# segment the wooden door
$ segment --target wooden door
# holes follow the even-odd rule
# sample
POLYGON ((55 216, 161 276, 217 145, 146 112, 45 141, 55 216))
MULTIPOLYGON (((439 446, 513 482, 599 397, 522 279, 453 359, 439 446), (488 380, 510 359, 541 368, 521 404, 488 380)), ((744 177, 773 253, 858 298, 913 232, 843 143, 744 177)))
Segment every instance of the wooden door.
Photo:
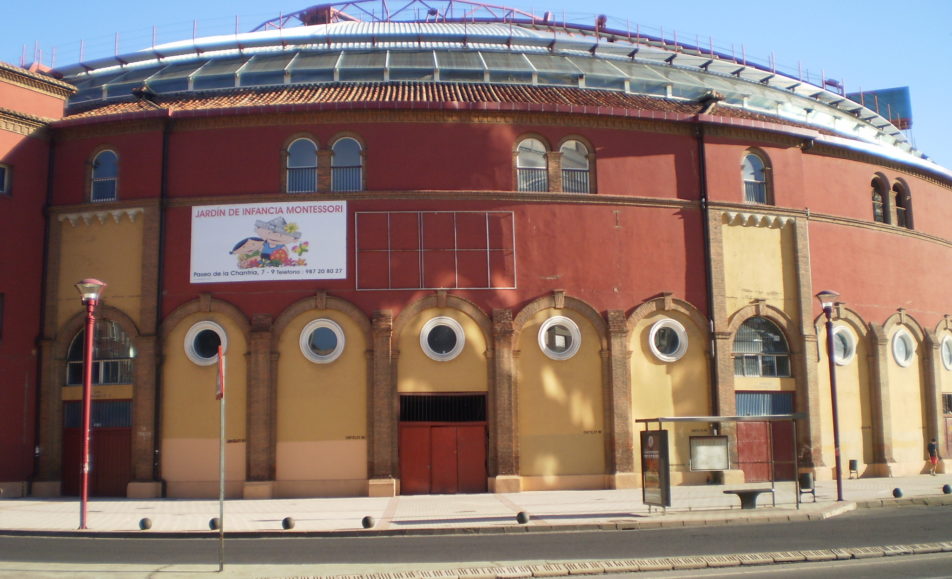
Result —
POLYGON ((434 494, 454 494, 459 492, 459 457, 457 443, 457 426, 435 426, 430 429, 431 439, 431 447, 430 492, 434 494))
POLYGON ((791 481, 795 480, 795 451, 793 437, 793 422, 783 421, 781 422, 771 422, 771 433, 772 449, 774 465, 774 480, 779 481, 791 481))

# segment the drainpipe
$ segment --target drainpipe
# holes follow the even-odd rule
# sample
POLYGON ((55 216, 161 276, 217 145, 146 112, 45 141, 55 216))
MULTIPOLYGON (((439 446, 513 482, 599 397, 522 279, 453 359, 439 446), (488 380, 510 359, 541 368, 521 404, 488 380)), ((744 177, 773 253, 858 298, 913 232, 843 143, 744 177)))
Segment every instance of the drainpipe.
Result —
MULTIPOLYGON (((46 264, 48 264, 50 252, 51 218, 50 209, 53 205, 56 141, 54 129, 50 128, 46 182, 45 200, 43 210, 45 216, 44 223, 42 259, 43 268, 41 274, 39 325, 35 346, 37 350, 33 398, 34 396, 34 446, 32 470, 28 479, 31 484, 35 480, 39 466, 40 456, 39 448, 41 437, 42 426, 40 421, 42 399, 41 395, 43 371, 42 342, 45 338, 46 309, 47 299, 46 291, 48 276, 46 264)), ((32 489, 28 489, 27 494, 32 494, 32 489)))
POLYGON ((695 134, 697 142, 700 202, 702 214, 702 227, 706 281, 706 302, 709 327, 709 336, 710 354, 708 361, 711 386, 712 416, 716 416, 719 406, 719 376, 717 370, 718 353, 715 335, 717 327, 714 310, 712 252, 710 236, 709 217, 710 213, 708 195, 708 189, 706 169, 705 133, 703 124, 699 121, 695 129, 695 134))
POLYGON ((163 319, 164 273, 165 244, 166 234, 166 211, 168 203, 169 145, 172 126, 171 110, 166 109, 166 118, 163 126, 162 141, 162 151, 160 181, 160 195, 158 211, 158 252, 156 286, 156 344, 154 352, 155 360, 155 393, 153 439, 153 480, 161 482, 161 495, 165 498, 166 490, 164 480, 161 479, 161 464, 160 445, 161 437, 162 375, 162 364, 158 363, 163 357, 164 345, 161 340, 161 331, 163 319))

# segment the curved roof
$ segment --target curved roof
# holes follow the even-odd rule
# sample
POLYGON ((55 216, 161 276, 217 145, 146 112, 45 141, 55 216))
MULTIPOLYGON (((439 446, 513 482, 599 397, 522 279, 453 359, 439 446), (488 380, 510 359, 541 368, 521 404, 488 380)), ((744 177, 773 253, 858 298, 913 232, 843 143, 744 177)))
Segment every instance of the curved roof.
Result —
POLYGON ((205 37, 164 44, 136 52, 58 68, 59 72, 79 90, 70 100, 71 113, 129 99, 132 90, 146 87, 153 93, 170 96, 203 91, 257 90, 319 84, 412 82, 517 85, 607 91, 672 100, 696 101, 715 90, 722 106, 776 118, 779 122, 808 126, 862 142, 883 154, 901 160, 923 161, 898 128, 874 111, 838 93, 775 70, 723 54, 654 37, 608 29, 602 16, 592 26, 552 22, 550 13, 541 18, 510 9, 455 0, 433 1, 408 0, 395 12, 385 0, 362 0, 341 4, 316 6, 266 23, 249 33, 205 37), (307 26, 285 27, 293 16, 307 26), (377 13, 368 7, 381 1, 377 13))

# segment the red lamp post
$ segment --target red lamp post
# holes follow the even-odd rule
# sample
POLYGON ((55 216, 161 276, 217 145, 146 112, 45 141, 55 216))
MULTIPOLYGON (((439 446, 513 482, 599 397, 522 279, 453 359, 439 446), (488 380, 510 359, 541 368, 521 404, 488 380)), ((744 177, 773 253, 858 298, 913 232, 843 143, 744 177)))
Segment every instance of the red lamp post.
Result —
POLYGON ((835 365, 834 328, 832 320, 832 311, 835 301, 840 296, 837 292, 830 290, 820 291, 816 296, 821 305, 826 321, 826 345, 830 380, 832 415, 835 469, 835 477, 837 489, 837 501, 843 501, 843 488, 841 472, 841 459, 839 430, 837 388, 835 365))
POLYGON ((91 403, 92 395, 92 379, 95 321, 94 312, 99 300, 102 291, 107 284, 98 280, 89 278, 74 284, 82 297, 82 302, 86 308, 85 342, 84 348, 83 385, 82 440, 81 478, 80 500, 81 506, 79 530, 87 529, 86 520, 87 516, 88 488, 90 465, 91 403))

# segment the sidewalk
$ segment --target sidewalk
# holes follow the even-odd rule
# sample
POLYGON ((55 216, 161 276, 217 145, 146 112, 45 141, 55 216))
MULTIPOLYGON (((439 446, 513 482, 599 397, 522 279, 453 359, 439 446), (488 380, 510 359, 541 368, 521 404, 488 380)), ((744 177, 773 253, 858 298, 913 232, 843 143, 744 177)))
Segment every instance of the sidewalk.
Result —
MULTIPOLYGON (((834 516, 855 508, 911 504, 952 504, 952 495, 943 494, 943 485, 952 483, 952 475, 888 478, 844 479, 844 503, 837 502, 835 481, 818 481, 815 504, 810 495, 803 495, 805 501, 797 509, 795 482, 776 483, 774 497, 762 493, 756 510, 741 510, 738 497, 723 493, 724 489, 769 487, 769 483, 724 486, 714 485, 672 487, 672 506, 667 509, 643 505, 641 490, 557 491, 499 494, 252 500, 226 500, 224 522, 226 537, 311 536, 369 536, 410 534, 546 532, 575 530, 653 528, 819 519, 834 516), (524 525, 517 522, 518 513, 526 513, 530 519, 524 525), (281 523, 290 516, 294 527, 285 531, 281 523), (363 518, 372 517, 373 528, 364 529, 363 518), (895 488, 902 489, 903 499, 893 498, 895 488)), ((112 537, 160 535, 167 536, 214 536, 208 522, 220 513, 217 500, 153 499, 92 499, 88 502, 87 531, 78 531, 79 501, 75 498, 62 499, 0 498, 0 534, 53 536, 62 535, 112 537), (143 518, 151 519, 150 530, 139 530, 143 518)), ((226 577, 324 576, 375 572, 371 569, 300 566, 276 569, 272 567, 226 566, 226 577)), ((33 576, 77 577, 107 574, 113 577, 146 577, 156 569, 101 569, 89 575, 78 574, 75 566, 61 570, 50 564, 34 564, 28 571, 22 563, 0 563, 0 577, 12 577, 27 571, 33 576)), ((197 569, 163 567, 163 578, 182 573, 217 571, 217 563, 197 569)), ((391 574, 402 569, 391 568, 385 570, 391 574)), ((466 577, 481 576, 465 572, 466 577)))

